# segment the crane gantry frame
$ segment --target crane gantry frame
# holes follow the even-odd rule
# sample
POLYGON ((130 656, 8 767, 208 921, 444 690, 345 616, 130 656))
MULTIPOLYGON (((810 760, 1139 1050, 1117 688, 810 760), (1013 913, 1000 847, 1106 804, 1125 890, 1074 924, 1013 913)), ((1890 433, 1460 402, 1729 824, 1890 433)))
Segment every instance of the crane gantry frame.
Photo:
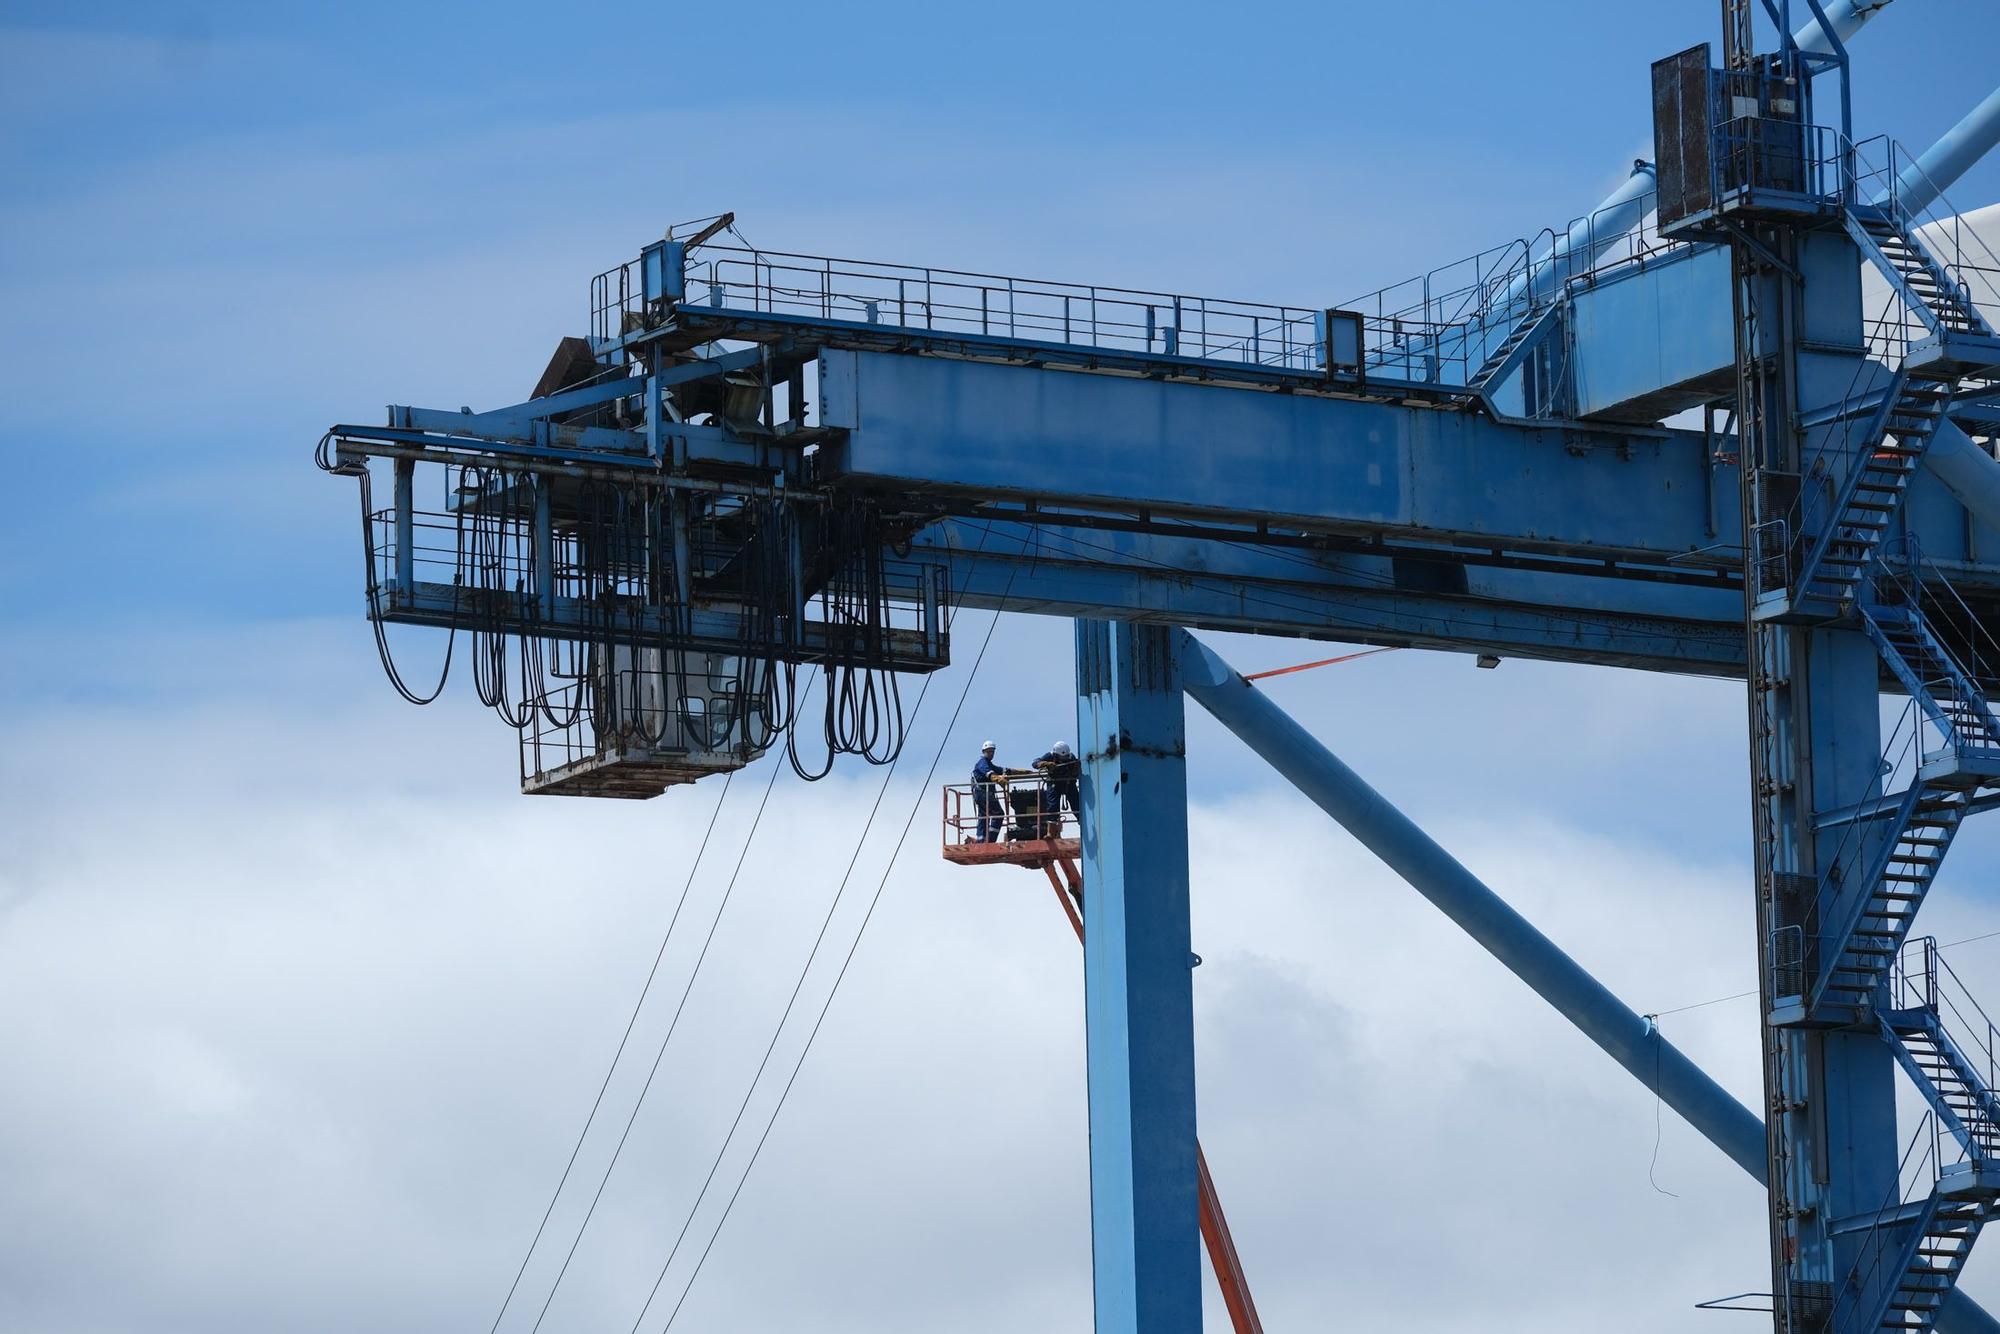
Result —
POLYGON ((1698 46, 1653 68, 1657 168, 1643 168, 1592 216, 1342 307, 1283 307, 767 252, 734 243, 727 215, 665 239, 593 282, 590 336, 566 339, 528 402, 480 414, 393 407, 385 426, 334 426, 322 461, 363 481, 370 617, 463 630, 480 655, 518 645, 522 696, 489 692, 522 735, 527 790, 635 797, 749 762, 798 723, 797 666, 825 671, 830 750, 872 750, 895 674, 944 665, 954 604, 1073 617, 1084 800, 1084 921, 1096 1316, 1104 1334, 1200 1328, 1184 697, 1213 713, 1769 1189, 1774 1323, 1781 1334, 1887 1328, 2000 1329, 1955 1283, 1967 1250, 2000 1201, 2000 1039, 1910 927, 1962 820, 1999 804, 2000 465, 1979 441, 2000 425, 2000 265, 1940 202, 1942 189, 2000 135, 2000 96, 1920 158, 1850 132, 1845 44, 1882 5, 1759 0, 1776 47, 1757 52, 1758 7, 1726 0, 1723 61, 1698 46), (1750 703, 1766 1114, 1743 1107, 1187 632, 1207 628, 1742 677, 1750 703), (1895 1118, 1899 1071, 1931 1109, 1909 1141, 1895 1118), (377 511, 366 484, 377 459, 393 476, 392 502, 377 511), (1883 690, 1907 697, 1905 724, 1882 736, 1883 690), (439 508, 418 508, 418 469, 444 479, 439 508), (1863 270, 1886 285, 1886 314, 1863 309, 1863 270), (1822 124, 1813 105, 1837 85, 1839 117, 1822 124))

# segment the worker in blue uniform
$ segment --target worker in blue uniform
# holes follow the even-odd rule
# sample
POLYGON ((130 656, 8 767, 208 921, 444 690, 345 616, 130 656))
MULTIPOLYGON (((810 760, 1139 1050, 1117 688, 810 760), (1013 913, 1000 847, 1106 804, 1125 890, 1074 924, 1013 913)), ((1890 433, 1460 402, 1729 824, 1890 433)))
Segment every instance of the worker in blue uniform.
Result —
POLYGON ((1032 766, 1044 779, 1046 815, 1057 817, 1053 822, 1059 827, 1060 814, 1065 804, 1081 828, 1080 762, 1067 742, 1058 741, 1045 754, 1034 761, 1032 766))
POLYGON ((1010 777, 1022 776, 1023 772, 998 765, 995 761, 996 743, 989 739, 982 746, 980 756, 972 768, 971 785, 978 818, 976 842, 983 843, 997 842, 1006 823, 1000 789, 1010 777))

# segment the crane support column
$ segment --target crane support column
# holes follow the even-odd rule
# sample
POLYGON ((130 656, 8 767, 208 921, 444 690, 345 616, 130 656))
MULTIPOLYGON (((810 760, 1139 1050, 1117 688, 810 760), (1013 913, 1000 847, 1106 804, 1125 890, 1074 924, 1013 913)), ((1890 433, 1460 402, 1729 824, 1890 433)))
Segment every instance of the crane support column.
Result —
MULTIPOLYGON (((1388 865, 1755 1179, 1767 1181, 1766 1132, 1762 1120, 1664 1038, 1433 839, 1206 646, 1183 632, 1181 636, 1185 690, 1207 711, 1388 865)), ((2000 1323, 1957 1288, 1946 1293, 1935 1327, 1947 1334, 1997 1334, 2000 1323)))
POLYGON ((1083 854, 1089 893, 1084 901, 1085 983, 1095 1310, 1097 1334, 1197 1334, 1201 1309, 1184 713, 1175 628, 1093 620, 1076 621, 1078 732, 1082 750, 1083 854))

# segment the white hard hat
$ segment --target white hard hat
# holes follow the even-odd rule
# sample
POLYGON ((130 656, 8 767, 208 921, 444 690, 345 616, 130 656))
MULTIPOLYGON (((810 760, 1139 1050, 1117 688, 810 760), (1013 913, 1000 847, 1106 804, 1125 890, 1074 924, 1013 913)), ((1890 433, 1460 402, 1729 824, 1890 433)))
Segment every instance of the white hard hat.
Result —
POLYGON ((1071 754, 1071 749, 1068 743, 1064 741, 1058 741, 1052 748, 1052 752, 1059 757, 1068 758, 1071 754))
POLYGON ((981 747, 982 752, 988 752, 996 750, 996 743, 991 740, 986 740, 981 747))

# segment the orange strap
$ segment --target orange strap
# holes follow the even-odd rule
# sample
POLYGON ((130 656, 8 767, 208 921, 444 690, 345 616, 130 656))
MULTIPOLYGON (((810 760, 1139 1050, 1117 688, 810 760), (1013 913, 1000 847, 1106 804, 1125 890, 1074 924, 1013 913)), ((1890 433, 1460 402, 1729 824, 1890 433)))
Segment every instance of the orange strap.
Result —
POLYGON ((1247 682, 1299 672, 1314 668, 1343 663, 1373 655, 1397 650, 1398 645, 1371 649, 1359 652, 1251 674, 1244 677, 1247 682))

